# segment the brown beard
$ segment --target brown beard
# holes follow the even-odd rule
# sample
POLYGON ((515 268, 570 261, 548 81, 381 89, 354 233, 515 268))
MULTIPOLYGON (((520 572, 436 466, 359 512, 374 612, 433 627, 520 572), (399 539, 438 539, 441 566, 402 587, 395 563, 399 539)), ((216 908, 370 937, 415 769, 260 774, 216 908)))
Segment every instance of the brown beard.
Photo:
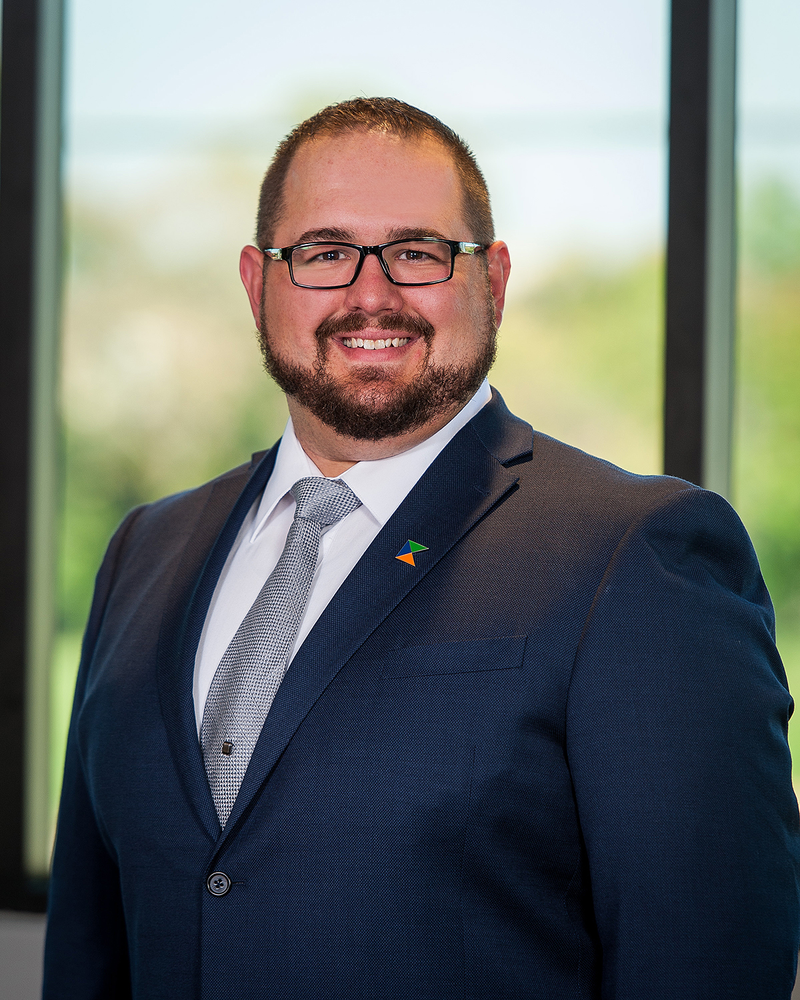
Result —
POLYGON ((496 352, 496 325, 494 321, 494 304, 487 291, 486 317, 479 351, 471 364, 463 366, 432 364, 429 351, 436 332, 431 324, 419 317, 401 313, 370 320, 360 313, 323 321, 316 330, 317 357, 311 369, 285 361, 274 353, 270 344, 264 302, 262 298, 259 337, 265 369, 281 389, 340 435, 364 441, 375 441, 404 434, 423 426, 447 411, 457 412, 478 389, 492 366, 496 352), (336 335, 356 333, 368 327, 393 333, 397 336, 411 335, 425 339, 426 350, 421 371, 409 384, 394 384, 394 377, 380 366, 362 364, 344 381, 336 381, 325 370, 329 342, 336 335))

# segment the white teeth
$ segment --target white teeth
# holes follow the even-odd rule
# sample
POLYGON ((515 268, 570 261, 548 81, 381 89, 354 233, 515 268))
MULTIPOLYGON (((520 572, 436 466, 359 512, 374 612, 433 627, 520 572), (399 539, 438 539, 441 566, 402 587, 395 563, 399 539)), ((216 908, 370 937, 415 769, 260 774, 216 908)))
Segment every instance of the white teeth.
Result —
POLYGON ((344 338, 342 342, 345 347, 352 348, 362 348, 368 350, 379 350, 391 347, 397 347, 402 346, 408 343, 411 338, 396 338, 379 339, 375 340, 365 340, 361 338, 344 338))

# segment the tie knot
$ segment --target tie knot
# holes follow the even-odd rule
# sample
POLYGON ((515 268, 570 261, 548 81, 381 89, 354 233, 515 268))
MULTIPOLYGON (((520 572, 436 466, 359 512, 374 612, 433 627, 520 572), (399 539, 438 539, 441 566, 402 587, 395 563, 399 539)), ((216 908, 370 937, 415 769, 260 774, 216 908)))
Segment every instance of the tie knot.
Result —
POLYGON ((295 519, 299 518, 312 521, 324 527, 335 523, 359 507, 361 502, 347 485, 341 479, 328 479, 320 477, 308 477, 297 481, 290 491, 296 503, 295 519))

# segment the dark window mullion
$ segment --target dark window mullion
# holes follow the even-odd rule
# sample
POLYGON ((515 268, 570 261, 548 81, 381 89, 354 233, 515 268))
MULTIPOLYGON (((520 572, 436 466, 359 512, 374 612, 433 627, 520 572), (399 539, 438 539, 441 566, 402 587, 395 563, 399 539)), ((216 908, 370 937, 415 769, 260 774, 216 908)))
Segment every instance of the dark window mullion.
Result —
POLYGON ((0 392, 0 474, 2 505, 0 524, 0 731, 3 741, 0 768, 3 803, 0 827, 0 908, 42 909, 45 897, 35 877, 45 875, 48 832, 47 803, 47 688, 53 619, 55 503, 55 397, 58 317, 60 294, 60 197, 62 0, 2 0, 2 91, 0 111, 0 328, 3 344, 0 392))
POLYGON ((734 151, 736 0, 673 0, 671 26, 668 241, 667 245, 664 441, 664 470, 727 495, 730 489, 735 277, 734 151))

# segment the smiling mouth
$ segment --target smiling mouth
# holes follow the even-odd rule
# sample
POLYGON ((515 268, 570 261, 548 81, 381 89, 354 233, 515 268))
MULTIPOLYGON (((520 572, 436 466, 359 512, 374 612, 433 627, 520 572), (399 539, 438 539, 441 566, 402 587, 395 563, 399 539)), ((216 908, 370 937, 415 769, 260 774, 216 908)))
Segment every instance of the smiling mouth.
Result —
POLYGON ((395 348, 403 346, 411 341, 411 337, 400 337, 371 340, 373 339, 351 338, 343 338, 341 342, 346 348, 361 348, 369 350, 382 350, 388 348, 395 348))

